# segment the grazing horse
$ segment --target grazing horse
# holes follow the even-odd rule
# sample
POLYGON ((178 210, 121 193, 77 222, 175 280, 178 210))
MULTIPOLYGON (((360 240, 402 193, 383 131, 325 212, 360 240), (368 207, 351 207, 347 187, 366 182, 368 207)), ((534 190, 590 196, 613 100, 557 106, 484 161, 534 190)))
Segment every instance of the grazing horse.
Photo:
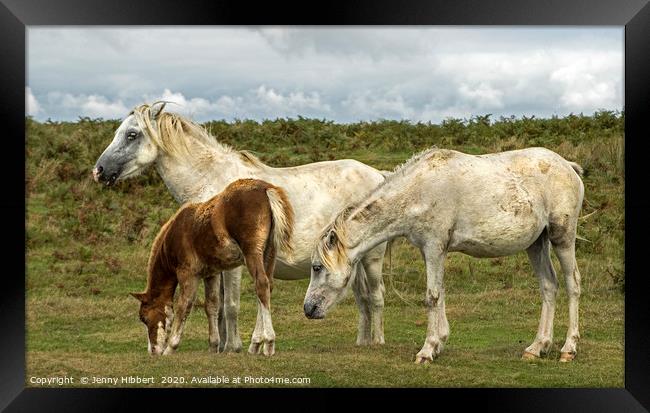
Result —
POLYGON ((525 352, 523 358, 536 358, 550 349, 553 336, 553 322, 558 281, 550 257, 550 244, 559 259, 566 282, 569 300, 569 326, 560 361, 571 361, 575 356, 578 333, 578 304, 580 292, 580 276, 575 257, 575 245, 577 222, 584 195, 581 167, 544 148, 530 148, 521 150, 475 156, 451 150, 431 149, 417 155, 397 169, 364 200, 347 208, 324 230, 313 254, 311 278, 304 302, 304 312, 308 318, 323 318, 327 312, 340 298, 353 280, 355 266, 366 251, 393 238, 404 236, 421 251, 426 267, 427 285, 425 299, 428 316, 427 336, 423 347, 416 357, 416 364, 431 361, 440 353, 449 335, 449 325, 446 317, 443 282, 444 260, 448 252, 458 251, 475 257, 499 257, 525 250, 539 280, 542 297, 542 310, 537 336, 525 352))
MULTIPOLYGON (((179 344, 185 321, 191 310, 201 277, 205 282, 206 296, 214 299, 205 302, 206 314, 216 311, 217 286, 203 278, 215 272, 233 268, 245 263, 253 279, 258 299, 258 318, 252 337, 251 353, 261 353, 268 356, 274 355, 275 333, 271 322, 270 307, 273 274, 277 250, 282 252, 287 258, 292 255, 293 210, 283 190, 264 181, 248 179, 232 182, 224 191, 205 202, 185 204, 160 230, 153 244, 148 264, 147 290, 142 293, 132 293, 141 303, 139 317, 147 328, 149 353, 166 355, 175 351, 179 344), (174 311, 172 302, 177 285, 182 288, 174 311)), ((214 349, 218 348, 220 340, 218 327, 211 317, 209 324, 209 345, 214 349)))
MULTIPOLYGON (((239 151, 220 143, 203 128, 183 117, 163 110, 165 102, 157 102, 137 107, 122 121, 111 143, 100 156, 93 170, 95 180, 110 186, 116 182, 138 174, 150 165, 154 165, 174 198, 180 203, 205 201, 221 191, 232 181, 242 178, 261 179, 283 188, 295 210, 294 264, 285 263, 283 252, 279 250, 275 278, 288 280, 308 278, 309 274, 311 252, 318 239, 317 232, 330 222, 344 206, 362 199, 384 180, 383 173, 354 159, 320 162, 287 168, 275 168, 268 166, 247 151, 239 151)), ((384 343, 383 325, 384 287, 381 273, 386 245, 382 244, 370 251, 361 259, 354 289, 360 314, 357 341, 359 345, 384 343)), ((208 314, 209 318, 218 318, 222 341, 220 351, 239 351, 242 346, 237 324, 240 296, 241 266, 223 272, 221 286, 223 300, 218 312, 208 314)), ((220 276, 216 274, 206 282, 216 285, 220 276)))

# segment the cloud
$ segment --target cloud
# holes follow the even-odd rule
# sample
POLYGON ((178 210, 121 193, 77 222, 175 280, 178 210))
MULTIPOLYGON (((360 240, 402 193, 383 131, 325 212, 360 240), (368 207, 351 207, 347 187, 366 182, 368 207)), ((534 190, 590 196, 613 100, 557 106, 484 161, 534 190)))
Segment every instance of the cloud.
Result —
POLYGON ((41 111, 41 107, 38 101, 33 94, 30 87, 25 87, 26 101, 26 113, 30 116, 35 116, 41 111))
POLYGON ((277 113, 281 116, 296 116, 302 113, 306 114, 311 113, 328 113, 331 109, 330 105, 322 102, 320 96, 317 92, 313 92, 306 94, 303 91, 291 92, 284 94, 277 92, 272 88, 268 88, 264 85, 260 85, 255 91, 254 96, 249 96, 248 104, 270 114, 277 113))
POLYGON ((423 51, 431 37, 423 34, 427 31, 420 29, 387 27, 382 29, 372 28, 348 27, 330 29, 324 28, 299 29, 282 27, 269 27, 256 30, 268 44, 272 48, 284 56, 295 57, 318 54, 338 56, 351 55, 365 56, 374 59, 380 59, 384 57, 412 55, 423 51))
POLYGON ((458 90, 460 96, 466 100, 471 106, 482 110, 501 109, 504 105, 503 101, 504 91, 496 88, 485 82, 481 82, 478 86, 472 87, 466 84, 461 84, 458 90))
POLYGON ((221 98, 215 102, 210 102, 209 100, 202 98, 187 98, 181 93, 172 91, 166 88, 158 99, 147 99, 151 102, 157 100, 167 101, 172 103, 167 109, 193 117, 198 115, 213 114, 215 112, 220 113, 225 110, 232 109, 234 101, 228 97, 221 98))
POLYGON ((300 115, 309 114, 315 116, 322 113, 329 113, 331 109, 328 104, 322 102, 320 96, 317 92, 305 93, 301 91, 284 93, 277 92, 272 88, 267 88, 264 84, 258 87, 247 91, 240 96, 234 96, 222 95, 213 100, 196 97, 187 97, 182 93, 165 88, 161 93, 143 96, 133 105, 126 105, 121 98, 117 98, 112 100, 102 95, 76 95, 55 91, 47 94, 47 106, 56 108, 66 114, 73 114, 77 117, 82 116, 110 119, 122 118, 137 104, 159 101, 169 102, 166 110, 184 115, 197 120, 215 119, 254 118, 296 117, 300 115))
POLYGON ((509 53, 458 53, 441 55, 434 70, 436 78, 444 80, 445 86, 441 93, 447 98, 428 103, 425 112, 447 111, 454 108, 460 113, 482 113, 548 116, 555 114, 590 113, 600 109, 619 110, 623 108, 622 80, 623 76, 623 58, 622 49, 605 51, 581 50, 533 50, 516 51, 509 53))
POLYGON ((254 118, 267 117, 271 118, 282 117, 295 117, 299 115, 327 113, 331 110, 330 106, 322 102, 318 92, 305 93, 301 91, 294 91, 284 94, 261 84, 259 87, 245 91, 239 96, 222 95, 213 100, 195 97, 189 98, 179 92, 173 92, 169 89, 165 89, 161 94, 155 97, 149 97, 145 100, 149 102, 160 100, 168 101, 175 104, 167 107, 169 110, 195 118, 202 119, 215 119, 254 118))
POLYGON ((114 118, 118 118, 123 117, 128 110, 121 100, 113 102, 102 96, 90 95, 81 103, 80 107, 82 115, 91 117, 114 118))
POLYGON ((467 117, 488 113, 495 116, 526 115, 546 116, 593 111, 599 109, 619 110, 623 108, 623 28, 562 28, 364 27, 155 28, 45 28, 28 28, 28 77, 37 119, 51 118, 73 120, 80 116, 122 117, 133 107, 143 102, 161 99, 177 102, 167 107, 202 121, 213 119, 260 119, 301 116, 331 119, 340 122, 387 118, 438 122, 447 117, 467 117))
POLYGON ((378 95, 374 94, 370 91, 366 91, 362 93, 350 94, 340 105, 347 111, 349 116, 355 119, 364 120, 376 118, 383 118, 392 119, 396 118, 407 119, 412 119, 415 114, 415 110, 407 104, 402 96, 396 95, 378 95))
POLYGON ((56 91, 48 93, 47 98, 48 106, 53 107, 60 107, 64 112, 73 113, 77 116, 85 116, 93 118, 118 119, 123 117, 130 111, 121 99, 111 100, 104 96, 100 95, 75 95, 56 91))
POLYGON ((596 110, 600 108, 608 108, 615 107, 620 103, 621 89, 620 78, 616 76, 618 63, 622 60, 622 56, 610 53, 602 53, 594 55, 575 58, 551 72, 549 78, 551 84, 555 84, 561 91, 558 102, 565 108, 583 108, 587 110, 596 110))

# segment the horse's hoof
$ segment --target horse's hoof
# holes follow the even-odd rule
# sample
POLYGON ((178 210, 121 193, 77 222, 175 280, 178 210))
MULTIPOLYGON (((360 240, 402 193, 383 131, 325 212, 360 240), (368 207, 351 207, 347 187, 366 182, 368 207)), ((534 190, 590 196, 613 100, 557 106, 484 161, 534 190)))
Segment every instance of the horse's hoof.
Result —
POLYGON ((433 360, 434 359, 430 356, 416 356, 415 364, 424 364, 431 363, 433 360))
POLYGON ((265 342, 263 348, 262 354, 265 356, 270 357, 274 355, 275 353, 275 348, 274 341, 269 341, 271 342, 265 342))
POLYGON ((223 347, 222 352, 230 352, 237 353, 241 352, 242 348, 241 342, 240 344, 227 344, 223 347))
POLYGON ((375 338, 372 341, 372 345, 384 345, 385 343, 384 337, 382 336, 383 337, 375 338))
POLYGON ((251 342, 250 347, 249 345, 248 353, 252 355, 256 355, 260 353, 262 343, 261 342, 257 343, 251 342))
POLYGON ((536 360, 540 358, 541 357, 537 355, 527 351, 525 351, 522 356, 522 360, 536 360))
POLYGON ((561 352, 560 360, 559 361, 564 363, 565 362, 569 362, 575 359, 576 354, 572 352, 561 352))

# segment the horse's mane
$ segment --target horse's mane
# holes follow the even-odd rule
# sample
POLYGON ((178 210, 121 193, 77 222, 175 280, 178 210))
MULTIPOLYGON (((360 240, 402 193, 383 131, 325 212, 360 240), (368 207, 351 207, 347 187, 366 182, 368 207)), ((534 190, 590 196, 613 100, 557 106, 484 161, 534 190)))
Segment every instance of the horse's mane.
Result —
POLYGON ((152 141, 163 151, 167 154, 176 157, 190 157, 193 148, 198 145, 214 149, 222 153, 231 153, 239 156, 243 161, 258 167, 266 166, 261 160, 251 153, 245 150, 239 151, 226 144, 218 142, 204 127, 179 114, 171 112, 162 112, 155 120, 157 128, 153 128, 151 113, 151 105, 143 104, 131 110, 130 115, 134 115, 140 128, 147 132, 152 141))
POLYGON ((390 172, 381 173, 386 178, 366 197, 369 198, 380 190, 385 186, 405 175, 410 171, 412 167, 424 158, 436 153, 437 153, 440 158, 447 158, 453 151, 446 149, 444 149, 433 146, 434 147, 427 148, 415 154, 410 158, 397 166, 390 172))
POLYGON ((343 261, 347 256, 346 250, 348 247, 348 235, 345 221, 352 212, 358 207, 356 203, 347 207, 337 215, 334 221, 323 230, 319 238, 319 241, 316 247, 316 255, 324 266, 330 270, 343 261), (328 246, 328 240, 331 232, 336 234, 336 240, 332 246, 328 246))
POLYGON ((418 162, 424 157, 428 154, 442 150, 434 146, 423 150, 415 154, 410 158, 401 164, 396 166, 392 172, 387 178, 387 180, 394 176, 398 173, 402 172, 403 173, 411 166, 418 162))

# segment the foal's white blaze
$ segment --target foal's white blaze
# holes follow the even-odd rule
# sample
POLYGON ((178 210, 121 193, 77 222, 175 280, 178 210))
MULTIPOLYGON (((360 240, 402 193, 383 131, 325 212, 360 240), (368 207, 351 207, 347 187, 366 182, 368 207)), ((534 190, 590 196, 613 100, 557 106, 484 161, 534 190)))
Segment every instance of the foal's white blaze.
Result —
POLYGON ((165 345, 167 334, 165 328, 162 321, 159 321, 158 324, 157 332, 155 349, 157 354, 158 354, 163 351, 165 345))
POLYGON ((145 331, 147 337, 148 347, 148 352, 151 353, 152 353, 152 345, 150 340, 149 333, 147 325, 144 325, 145 331))

